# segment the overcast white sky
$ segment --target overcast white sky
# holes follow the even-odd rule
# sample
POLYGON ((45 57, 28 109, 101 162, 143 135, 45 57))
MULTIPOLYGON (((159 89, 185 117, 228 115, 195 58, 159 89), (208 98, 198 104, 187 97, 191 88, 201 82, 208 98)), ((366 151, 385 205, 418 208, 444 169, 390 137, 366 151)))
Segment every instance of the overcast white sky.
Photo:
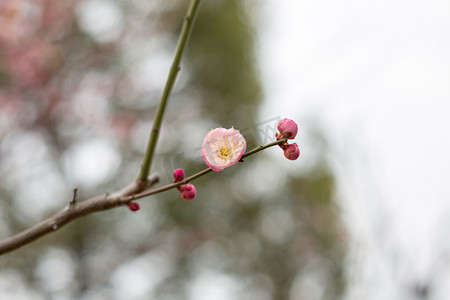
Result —
MULTIPOLYGON (((410 288, 416 284, 431 285, 430 299, 450 299, 450 275, 448 261, 444 257, 449 255, 450 199, 448 184, 450 180, 450 119, 450 1, 398 1, 394 0, 342 1, 322 0, 285 1, 265 0, 261 21, 260 59, 264 77, 266 100, 261 119, 270 118, 275 110, 283 117, 291 117, 306 128, 311 120, 316 121, 330 141, 336 173, 340 175, 338 190, 344 211, 343 217, 352 236, 353 251, 350 260, 354 262, 349 276, 353 283, 348 293, 348 299, 416 299, 410 288)), ((304 159, 309 158, 308 137, 299 138, 304 159)))

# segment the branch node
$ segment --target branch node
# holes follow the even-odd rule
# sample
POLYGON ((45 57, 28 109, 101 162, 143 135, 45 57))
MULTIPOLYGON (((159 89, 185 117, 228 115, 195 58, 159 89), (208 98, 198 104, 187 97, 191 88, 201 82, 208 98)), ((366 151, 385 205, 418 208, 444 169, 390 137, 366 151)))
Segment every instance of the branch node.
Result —
POLYGON ((74 190, 74 194, 72 199, 69 203, 70 206, 75 205, 78 200, 78 188, 75 188, 74 190))
POLYGON ((49 225, 51 225, 51 229, 54 231, 56 231, 58 229, 58 225, 54 222, 53 222, 49 225))

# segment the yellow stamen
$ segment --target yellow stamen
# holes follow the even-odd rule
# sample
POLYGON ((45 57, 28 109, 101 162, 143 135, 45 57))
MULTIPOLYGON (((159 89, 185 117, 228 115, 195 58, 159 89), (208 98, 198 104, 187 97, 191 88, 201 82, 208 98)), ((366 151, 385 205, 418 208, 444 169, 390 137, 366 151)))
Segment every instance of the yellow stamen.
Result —
POLYGON ((231 152, 231 149, 227 148, 229 147, 223 146, 219 149, 219 154, 218 152, 219 157, 223 159, 227 159, 231 152))

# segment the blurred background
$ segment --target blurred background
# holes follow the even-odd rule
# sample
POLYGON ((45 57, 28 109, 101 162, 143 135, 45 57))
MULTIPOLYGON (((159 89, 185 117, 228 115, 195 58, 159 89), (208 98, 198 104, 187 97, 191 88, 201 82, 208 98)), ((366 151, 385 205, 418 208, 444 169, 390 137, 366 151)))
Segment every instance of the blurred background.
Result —
MULTIPOLYGON (((244 164, 196 179, 197 199, 183 202, 175 190, 140 200, 141 210, 133 214, 125 207, 84 217, 27 246, 0 257, 0 295, 6 299, 309 299, 448 299, 450 292, 449 193, 447 189, 450 167, 447 113, 450 109, 450 37, 450 4, 445 1, 288 1, 203 1, 165 117, 153 170, 161 175, 161 184, 170 183, 173 169, 183 167, 189 175, 206 167, 200 155, 200 145, 209 129, 220 126, 240 128, 250 148, 274 140, 277 121, 286 117, 294 119, 300 128, 297 140, 302 153, 297 161, 286 161, 280 148, 271 148, 247 159, 244 164)), ((151 128, 153 116, 165 83, 188 0, 83 0, 4 0, 0 1, 0 209, 0 239, 4 239, 44 219, 68 204, 77 186, 81 199, 118 189, 136 178, 151 128)))

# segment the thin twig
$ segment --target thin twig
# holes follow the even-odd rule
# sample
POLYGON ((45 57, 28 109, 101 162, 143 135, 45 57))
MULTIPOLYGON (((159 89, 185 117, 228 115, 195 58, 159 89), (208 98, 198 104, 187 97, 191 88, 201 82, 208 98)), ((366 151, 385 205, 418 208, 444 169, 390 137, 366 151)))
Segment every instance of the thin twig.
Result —
POLYGON ((139 177, 141 180, 145 180, 150 172, 152 162, 164 114, 168 99, 172 90, 179 71, 180 71, 180 64, 183 53, 193 27, 193 26, 198 9, 200 0, 192 0, 188 9, 188 11, 185 17, 176 49, 174 58, 169 73, 155 116, 152 129, 143 160, 139 177))
POLYGON ((78 188, 75 188, 74 191, 73 199, 69 202, 69 205, 74 205, 78 200, 78 188))
MULTIPOLYGON (((212 171, 214 171, 210 168, 207 168, 179 182, 170 184, 154 189, 139 193, 133 195, 133 197, 125 196, 121 197, 120 201, 128 201, 138 199, 159 193, 175 188, 183 184, 185 184, 212 171)), ((281 139, 262 146, 259 146, 249 151, 242 155, 242 159, 252 155, 267 148, 287 142, 287 139, 281 139)))

